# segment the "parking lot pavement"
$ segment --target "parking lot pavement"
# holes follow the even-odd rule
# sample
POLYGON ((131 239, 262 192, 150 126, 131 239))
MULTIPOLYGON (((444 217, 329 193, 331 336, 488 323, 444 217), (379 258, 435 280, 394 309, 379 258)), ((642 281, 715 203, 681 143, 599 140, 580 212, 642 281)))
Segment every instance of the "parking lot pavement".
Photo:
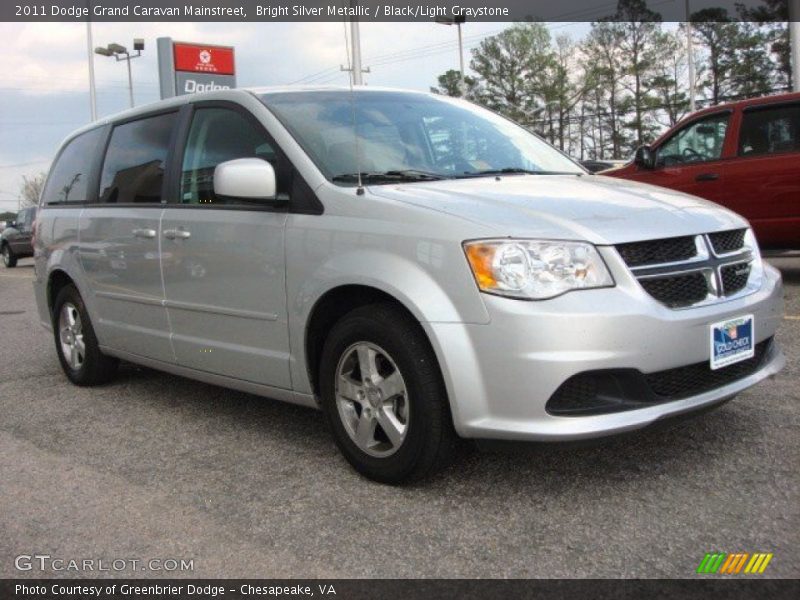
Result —
MULTIPOLYGON (((468 450, 442 476, 411 488, 385 487, 358 477, 339 455, 318 412, 131 366, 124 367, 116 383, 93 389, 73 387, 60 373, 50 334, 38 326, 31 287, 32 269, 28 259, 15 269, 0 272, 0 577, 42 575, 15 571, 14 556, 41 552, 58 558, 193 559, 195 577, 692 577, 706 551, 775 553, 765 576, 799 577, 800 537, 800 259, 780 259, 786 283, 786 317, 778 336, 788 360, 785 371, 720 408, 670 429, 635 434, 593 447, 521 446, 513 453, 485 453, 468 450)), ((165 576, 164 571, 122 572, 130 576, 165 576)))

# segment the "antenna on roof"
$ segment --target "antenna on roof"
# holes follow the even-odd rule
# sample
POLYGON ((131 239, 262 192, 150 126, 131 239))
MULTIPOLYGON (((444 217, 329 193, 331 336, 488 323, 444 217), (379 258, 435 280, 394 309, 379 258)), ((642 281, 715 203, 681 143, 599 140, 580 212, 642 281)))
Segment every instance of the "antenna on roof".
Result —
MULTIPOLYGON (((353 16, 350 20, 353 34, 352 39, 348 40, 347 26, 347 22, 343 20, 348 69, 350 71, 349 84, 349 90, 351 106, 355 157, 357 177, 357 195, 362 195, 365 193, 362 181, 359 139, 357 129, 357 122, 356 107, 354 89, 354 83, 358 77, 359 84, 361 79, 360 54, 360 47, 357 51, 354 44, 358 41, 358 25, 357 18, 353 16), (353 62, 358 62, 359 73, 356 75, 353 62), (351 61, 351 50, 353 54, 353 58, 358 60, 351 61), (359 56, 356 57, 357 52, 359 56)), ((355 7, 356 3, 355 0, 351 0, 351 7, 355 7)))

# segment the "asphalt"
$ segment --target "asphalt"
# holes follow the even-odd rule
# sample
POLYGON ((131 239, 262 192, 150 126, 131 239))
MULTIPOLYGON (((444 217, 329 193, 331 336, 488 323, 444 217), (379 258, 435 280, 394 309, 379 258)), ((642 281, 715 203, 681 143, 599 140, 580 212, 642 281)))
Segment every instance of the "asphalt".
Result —
MULTIPOLYGON (((113 384, 91 389, 73 387, 60 372, 51 335, 38 325, 31 286, 33 272, 30 259, 0 276, 0 577, 80 575, 70 571, 17 571, 14 564, 18 555, 44 554, 63 559, 191 559, 195 568, 181 576, 208 577, 692 577, 706 551, 775 553, 764 577, 800 577, 800 280, 800 259, 776 259, 786 282, 786 317, 777 336, 789 361, 784 371, 720 408, 672 428, 635 434, 590 447, 514 445, 514 451, 488 452, 465 448, 452 467, 437 478, 409 488, 386 487, 360 478, 340 457, 318 412, 127 365, 113 384)), ((165 577, 166 572, 126 570, 99 574, 165 577)))

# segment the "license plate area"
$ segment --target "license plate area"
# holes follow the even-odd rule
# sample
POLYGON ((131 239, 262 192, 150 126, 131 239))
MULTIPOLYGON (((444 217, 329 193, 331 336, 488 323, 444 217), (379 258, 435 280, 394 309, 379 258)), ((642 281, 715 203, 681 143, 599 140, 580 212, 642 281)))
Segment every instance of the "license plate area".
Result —
POLYGON ((753 357, 755 353, 755 332, 753 315, 745 315, 710 324, 710 369, 716 370, 753 357))

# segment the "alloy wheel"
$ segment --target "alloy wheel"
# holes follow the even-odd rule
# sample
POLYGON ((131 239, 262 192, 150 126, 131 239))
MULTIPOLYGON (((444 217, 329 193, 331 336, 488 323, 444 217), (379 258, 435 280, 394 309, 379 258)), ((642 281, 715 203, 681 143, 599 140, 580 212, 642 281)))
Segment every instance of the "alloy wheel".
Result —
POLYGON ((86 356, 86 352, 80 315, 76 307, 71 302, 65 302, 62 306, 59 317, 59 339, 63 356, 70 368, 76 371, 82 367, 86 356))
POLYGON ((385 350, 370 342, 358 342, 347 348, 339 360, 336 372, 335 397, 339 416, 351 440, 364 452, 375 457, 385 458, 395 453, 402 445, 408 431, 410 406, 405 382, 395 362, 385 350))

